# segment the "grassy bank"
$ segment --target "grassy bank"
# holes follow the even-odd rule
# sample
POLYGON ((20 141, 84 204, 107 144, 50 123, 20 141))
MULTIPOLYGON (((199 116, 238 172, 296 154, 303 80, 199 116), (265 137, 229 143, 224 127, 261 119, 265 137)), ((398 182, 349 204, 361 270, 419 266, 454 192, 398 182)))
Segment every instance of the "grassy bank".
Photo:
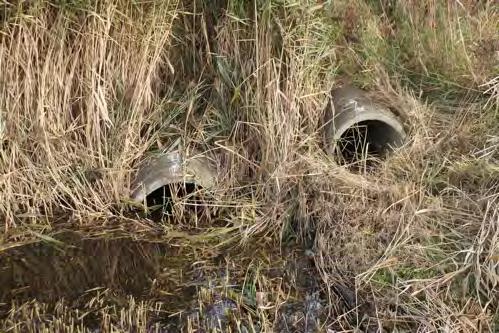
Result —
MULTIPOLYGON (((175 329, 194 332, 206 323, 214 299, 235 303, 228 330, 252 332, 325 331, 474 332, 499 330, 499 211, 498 8, 493 1, 269 1, 36 1, 3 2, 0 6, 0 110, 4 127, 0 151, 0 215, 4 222, 0 240, 0 251, 5 273, 23 257, 35 267, 36 263, 24 249, 26 244, 42 243, 78 261, 71 274, 87 267, 106 278, 83 282, 104 288, 86 296, 31 300, 38 293, 2 289, 3 330, 37 331, 41 322, 50 331, 79 331, 101 326, 102 331, 147 330, 152 319, 166 320, 186 311, 175 329), (331 87, 351 81, 397 112, 403 120, 410 139, 404 147, 382 162, 376 172, 354 173, 336 165, 323 149, 323 117, 331 87), (206 154, 219 169, 218 185, 203 217, 193 216, 187 202, 177 202, 174 217, 158 223, 132 211, 127 200, 134 172, 144 157, 175 149, 206 154), (87 257, 99 257, 84 245, 59 236, 68 230, 99 241, 130 237, 138 244, 125 242, 120 253, 139 252, 123 270, 113 269, 113 254, 107 245, 101 272, 87 257), (148 273, 140 276, 151 291, 146 295, 125 288, 135 269, 148 273), (197 274, 193 264, 202 262, 204 276, 223 291, 195 283, 197 274), (175 305, 170 296, 179 290, 163 287, 169 284, 194 289, 175 305), (159 253, 175 253, 179 261, 155 260, 159 253), (200 308, 201 317, 193 318, 184 308, 187 297, 190 308, 200 308), (186 251, 151 250, 150 242, 186 251), (307 311, 319 305, 321 315, 307 316, 307 311), (301 310, 290 310, 295 303, 301 304, 301 310), (178 272, 189 272, 180 280, 178 272), (85 249, 74 254, 72 247, 85 249)), ((78 288, 55 275, 61 290, 78 288)))

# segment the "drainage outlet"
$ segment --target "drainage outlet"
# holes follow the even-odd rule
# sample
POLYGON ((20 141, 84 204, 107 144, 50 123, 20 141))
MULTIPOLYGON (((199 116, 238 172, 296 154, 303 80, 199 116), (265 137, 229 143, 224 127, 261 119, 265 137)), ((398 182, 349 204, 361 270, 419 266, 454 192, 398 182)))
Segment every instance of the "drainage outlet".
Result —
POLYGON ((355 166, 364 161, 375 161, 383 158, 393 150, 402 146, 406 137, 401 121, 388 109, 372 101, 364 91, 351 86, 345 86, 332 91, 332 102, 329 106, 325 117, 326 143, 328 152, 337 157, 338 162, 343 165, 355 166))
POLYGON ((180 152, 176 151, 170 153, 162 154, 140 168, 132 185, 131 200, 137 204, 145 204, 149 208, 161 206, 165 211, 171 211, 172 202, 177 198, 192 199, 193 202, 201 200, 198 194, 201 189, 208 189, 213 187, 215 183, 216 172, 209 160, 205 157, 200 155, 193 157, 184 157, 180 152))

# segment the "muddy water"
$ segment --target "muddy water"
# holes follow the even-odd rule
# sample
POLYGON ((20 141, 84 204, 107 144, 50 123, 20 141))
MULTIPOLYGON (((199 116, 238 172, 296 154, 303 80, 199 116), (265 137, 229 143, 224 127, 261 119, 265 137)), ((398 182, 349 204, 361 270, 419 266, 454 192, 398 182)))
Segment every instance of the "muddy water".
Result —
MULTIPOLYGON (((0 318, 6 318, 13 304, 24 304, 34 299, 38 302, 54 305, 64 299, 73 311, 88 305, 89 300, 95 296, 96 291, 105 290, 109 302, 118 307, 125 306, 131 296, 137 301, 143 300, 150 304, 161 302, 162 320, 175 327, 171 332, 178 331, 190 321, 189 325, 199 327, 201 331, 222 325, 230 325, 228 313, 233 313, 240 319, 251 313, 254 323, 248 326, 259 327, 258 319, 254 314, 259 305, 258 298, 272 299, 275 285, 283 288, 280 292, 292 296, 282 307, 276 319, 275 331, 285 331, 296 324, 295 330, 303 332, 313 332, 317 321, 324 311, 324 300, 320 298, 318 277, 309 258, 296 248, 289 249, 284 253, 260 246, 243 250, 235 248, 222 250, 207 246, 200 248, 185 243, 181 245, 139 241, 128 238, 112 239, 85 239, 75 233, 64 233, 46 241, 22 246, 2 252, 0 256, 0 318)), ((83 325, 94 328, 101 327, 102 318, 95 316, 85 318, 83 325)), ((273 316, 275 310, 271 309, 268 316, 273 316)))
POLYGON ((176 294, 175 303, 181 303, 182 296, 189 297, 191 292, 186 286, 193 256, 187 249, 160 244, 135 241, 131 239, 84 239, 73 233, 66 233, 57 237, 56 241, 35 243, 12 249, 0 256, 0 302, 8 304, 15 300, 22 301, 34 299, 44 302, 54 302, 63 298, 71 300, 79 297, 90 289, 99 288, 112 289, 117 295, 131 295, 139 299, 160 297, 170 294, 176 294))

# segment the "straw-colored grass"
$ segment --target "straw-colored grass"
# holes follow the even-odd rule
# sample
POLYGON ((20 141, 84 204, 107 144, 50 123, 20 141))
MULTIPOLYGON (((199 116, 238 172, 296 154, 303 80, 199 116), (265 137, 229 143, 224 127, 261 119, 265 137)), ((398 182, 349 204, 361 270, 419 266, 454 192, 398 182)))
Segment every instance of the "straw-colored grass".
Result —
MULTIPOLYGON (((248 332, 301 331, 310 329, 310 318, 296 316, 295 327, 283 317, 287 304, 306 297, 300 286, 300 276, 320 284, 312 288, 324 301, 318 331, 481 332, 499 330, 499 161, 498 8, 493 1, 297 1, 290 0, 164 1, 36 1, 3 2, 0 7, 0 216, 4 222, 0 240, 0 256, 7 263, 25 243, 42 242, 64 248, 55 234, 67 228, 97 239, 128 237, 192 250, 194 254, 179 259, 187 266, 201 265, 211 273, 218 264, 229 276, 214 289, 203 285, 192 298, 194 308, 209 312, 209 304, 222 297, 238 303, 230 321, 232 331, 248 332), (404 121, 409 137, 405 146, 382 162, 376 171, 353 173, 337 164, 324 150, 323 119, 331 88, 346 80, 369 90, 374 97, 397 112, 404 121), (158 224, 132 212, 127 200, 134 170, 146 156, 173 149, 206 154, 216 163, 220 176, 215 191, 206 194, 208 209, 203 216, 193 216, 188 200, 175 202, 174 217, 158 224), (301 256, 314 266, 315 274, 289 273, 288 264, 301 256), (288 254, 289 249, 304 248, 306 255, 288 254), (277 278, 270 273, 277 267, 288 272, 277 278)), ((9 312, 0 328, 12 331, 84 331, 89 321, 106 331, 151 330, 150 321, 169 316, 158 296, 140 300, 99 289, 85 300, 16 300, 0 308, 9 312)), ((184 332, 194 332, 206 322, 206 317, 181 316, 184 332)), ((144 285, 168 281, 168 267, 160 267, 144 285)))

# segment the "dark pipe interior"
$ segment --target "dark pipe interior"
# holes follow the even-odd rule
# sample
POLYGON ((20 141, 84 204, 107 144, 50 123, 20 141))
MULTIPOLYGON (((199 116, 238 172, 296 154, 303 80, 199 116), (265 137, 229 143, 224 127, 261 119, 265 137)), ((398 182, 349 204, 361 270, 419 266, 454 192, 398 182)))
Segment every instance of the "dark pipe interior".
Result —
POLYGON ((195 184, 191 183, 177 183, 166 185, 158 189, 147 195, 146 200, 147 207, 151 210, 154 218, 159 218, 165 215, 172 215, 174 202, 178 200, 190 204, 199 204, 201 201, 198 194, 201 188, 195 184))
POLYGON ((338 143, 338 149, 341 156, 341 162, 344 164, 355 164, 361 161, 368 160, 372 161, 377 158, 381 158, 394 147, 400 144, 400 136, 398 132, 388 124, 384 122, 376 120, 368 120, 357 123, 355 126, 350 127, 341 137, 338 143))

